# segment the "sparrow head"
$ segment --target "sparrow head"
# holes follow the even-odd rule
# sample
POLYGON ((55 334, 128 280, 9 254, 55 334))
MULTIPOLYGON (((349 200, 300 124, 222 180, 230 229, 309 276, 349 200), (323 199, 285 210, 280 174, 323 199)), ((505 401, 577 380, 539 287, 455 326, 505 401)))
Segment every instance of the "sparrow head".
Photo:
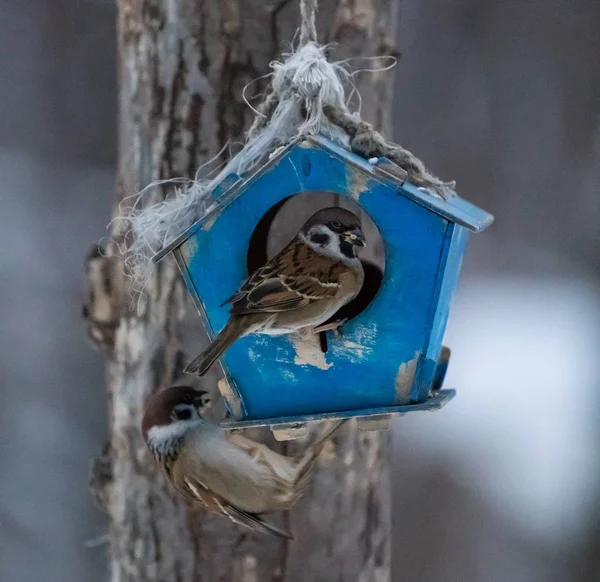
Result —
POLYGON ((341 254, 350 259, 356 258, 356 247, 366 247, 366 242, 361 227, 360 219, 351 211, 337 207, 330 207, 318 211, 305 223, 300 232, 303 237, 311 246, 332 252, 334 254, 341 254))
POLYGON ((173 386, 153 394, 148 400, 142 423, 142 436, 151 449, 159 448, 164 449, 168 443, 176 441, 182 437, 187 430, 203 422, 200 412, 210 405, 210 396, 206 391, 196 390, 188 386, 173 386))

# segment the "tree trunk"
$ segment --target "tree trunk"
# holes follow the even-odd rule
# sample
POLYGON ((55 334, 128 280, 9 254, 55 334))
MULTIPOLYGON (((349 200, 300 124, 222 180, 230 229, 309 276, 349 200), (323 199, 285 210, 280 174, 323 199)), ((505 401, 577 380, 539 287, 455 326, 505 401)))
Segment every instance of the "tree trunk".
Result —
MULTIPOLYGON (((323 581, 390 581, 390 495, 388 461, 389 441, 387 433, 360 433, 352 422, 323 454, 312 485, 299 506, 283 518, 298 538, 294 543, 256 535, 222 517, 190 509, 159 475, 139 433, 143 404, 151 392, 180 379, 182 363, 189 359, 190 336, 198 336, 200 323, 172 259, 160 262, 146 287, 147 301, 139 315, 132 311, 128 283, 115 244, 106 258, 95 252, 88 257, 89 298, 84 310, 92 337, 107 355, 111 439, 103 456, 94 464, 93 487, 109 515, 113 581, 202 582, 323 581)), ((117 204, 155 179, 194 175, 197 168, 229 141, 241 141, 253 115, 240 96, 246 83, 268 72, 268 64, 292 38, 300 19, 297 1, 233 0, 119 0, 118 30, 120 87, 119 166, 117 204)), ((400 0, 324 1, 317 24, 321 42, 339 42, 342 46, 335 58, 392 53, 400 0)), ((390 110, 393 79, 392 73, 360 74, 357 83, 363 98, 362 116, 390 133, 390 110)), ((156 202, 166 191, 151 194, 145 203, 156 202)), ((115 223, 113 238, 123 237, 122 226, 115 223)), ((264 89, 265 80, 252 86, 252 94, 264 89)), ((289 451, 297 450, 298 444, 285 445, 289 451)))

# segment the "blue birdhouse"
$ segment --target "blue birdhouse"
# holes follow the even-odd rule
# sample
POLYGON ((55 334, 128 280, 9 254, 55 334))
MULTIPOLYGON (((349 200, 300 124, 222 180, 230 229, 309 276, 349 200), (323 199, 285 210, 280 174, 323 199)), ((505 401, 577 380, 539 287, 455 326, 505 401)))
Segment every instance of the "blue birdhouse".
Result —
POLYGON ((322 197, 321 207, 332 206, 332 202, 356 210, 371 225, 365 232, 369 248, 380 246, 378 260, 364 260, 365 283, 359 295, 332 319, 346 320, 340 331, 276 336, 249 335, 236 341, 220 360, 224 377, 218 384, 231 416, 222 425, 232 428, 269 425, 280 439, 299 436, 307 422, 331 418, 357 417, 365 429, 384 428, 392 415, 439 408, 454 396, 454 390, 440 390, 449 354, 442 346, 451 297, 455 288, 469 231, 480 232, 490 224, 494 217, 455 195, 446 200, 403 181, 402 170, 385 158, 365 160, 323 137, 317 136, 297 140, 275 155, 256 172, 248 176, 230 175, 213 193, 213 210, 157 255, 154 261, 173 251, 186 284, 211 337, 223 327, 229 318, 229 307, 221 305, 240 285, 244 279, 292 239, 308 216, 292 213, 285 222, 296 222, 279 248, 268 248, 276 218, 295 197, 310 195, 313 202, 322 197))

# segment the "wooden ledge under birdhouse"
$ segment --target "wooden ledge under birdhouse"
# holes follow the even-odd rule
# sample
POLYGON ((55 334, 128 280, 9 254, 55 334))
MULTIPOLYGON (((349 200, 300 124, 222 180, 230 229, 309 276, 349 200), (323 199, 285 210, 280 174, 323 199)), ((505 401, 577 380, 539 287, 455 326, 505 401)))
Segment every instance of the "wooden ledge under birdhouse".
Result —
POLYGON ((276 439, 280 441, 293 440, 307 435, 307 424, 313 422, 321 422, 329 420, 356 419, 359 430, 368 431, 388 430, 391 418, 395 416, 402 416, 410 412, 425 411, 437 411, 447 404, 455 396, 456 391, 452 389, 446 389, 435 392, 424 403, 407 404, 389 407, 346 411, 332 413, 312 414, 293 417, 285 417, 240 421, 233 419, 227 419, 220 422, 221 427, 227 430, 253 428, 269 426, 276 439))
MULTIPOLYGON (((224 302, 256 267, 257 256, 263 261, 279 249, 255 248, 266 245, 266 234, 274 217, 300 196, 324 197, 322 208, 330 206, 332 194, 346 207, 352 205, 372 222, 382 241, 384 259, 377 287, 360 308, 352 311, 340 335, 328 330, 325 345, 315 335, 310 341, 295 335, 272 336, 251 334, 236 340, 219 361, 225 379, 218 384, 231 416, 223 425, 226 429, 270 425, 281 437, 298 435, 304 423, 335 418, 357 418, 364 428, 385 428, 391 416, 416 411, 439 409, 454 396, 454 390, 440 390, 450 351, 442 351, 442 341, 469 232, 480 232, 492 222, 493 216, 455 195, 444 199, 404 181, 405 176, 384 159, 365 160, 321 136, 298 139, 276 154, 251 176, 231 176, 212 194, 214 202, 209 213, 159 254, 172 251, 211 339, 225 326, 230 313, 224 302)), ((292 238, 308 217, 295 211, 286 215, 292 238)))

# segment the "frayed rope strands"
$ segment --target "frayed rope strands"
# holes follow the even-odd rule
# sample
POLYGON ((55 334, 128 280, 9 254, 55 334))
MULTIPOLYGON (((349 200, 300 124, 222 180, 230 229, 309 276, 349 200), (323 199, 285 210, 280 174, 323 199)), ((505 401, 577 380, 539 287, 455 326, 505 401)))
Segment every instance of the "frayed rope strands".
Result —
MULTIPOLYGON (((273 152, 299 136, 320 134, 368 159, 385 156, 406 172, 409 182, 444 198, 451 194, 454 183, 445 183, 431 175, 419 159, 399 145, 387 142, 370 124, 361 120, 358 114, 349 112, 344 84, 354 87, 351 74, 344 63, 330 63, 325 56, 326 47, 316 44, 315 16, 317 8, 317 0, 301 0, 302 24, 300 28, 300 46, 297 51, 284 55, 284 61, 271 63, 271 83, 264 101, 256 110, 256 117, 248 132, 245 146, 212 178, 196 177, 193 181, 177 178, 152 183, 134 197, 136 201, 117 218, 127 221, 129 225, 125 255, 126 272, 132 276, 132 292, 142 299, 145 284, 153 270, 152 256, 170 243, 214 207, 215 202, 209 194, 230 174, 244 176, 253 170, 273 152), (167 184, 183 184, 174 188, 174 195, 154 205, 142 207, 143 197, 152 187, 167 184)), ((207 165, 219 158, 219 153, 207 165)))

